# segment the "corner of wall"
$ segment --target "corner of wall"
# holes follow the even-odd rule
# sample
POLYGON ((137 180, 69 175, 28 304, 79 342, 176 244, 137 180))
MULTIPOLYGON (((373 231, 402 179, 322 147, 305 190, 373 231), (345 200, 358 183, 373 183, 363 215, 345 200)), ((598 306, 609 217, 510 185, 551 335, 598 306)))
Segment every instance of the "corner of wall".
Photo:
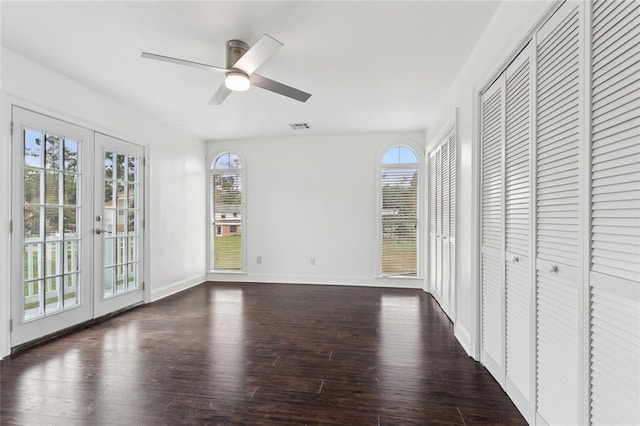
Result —
POLYGON ((170 284, 158 289, 151 289, 150 294, 150 302, 154 302, 196 286, 201 284, 206 281, 206 274, 195 276, 170 284))
POLYGON ((12 103, 47 114, 143 146, 152 154, 146 170, 152 171, 151 160, 158 165, 158 170, 167 165, 180 173, 145 173, 147 188, 145 201, 147 238, 145 242, 147 259, 144 276, 146 282, 145 301, 156 300, 204 281, 204 261, 193 260, 200 256, 204 257, 206 240, 203 235, 205 229, 204 200, 200 201, 206 180, 202 161, 206 148, 205 142, 160 122, 156 118, 79 83, 62 74, 47 68, 5 47, 0 47, 2 57, 0 101, 0 357, 9 354, 11 348, 9 325, 11 302, 10 288, 11 242, 9 227, 11 199, 10 134, 9 127, 12 103), (189 227, 189 232, 166 233, 161 232, 179 223, 189 227), (176 200, 177 207, 168 214, 165 206, 176 200), (155 290, 148 277, 158 277, 152 281, 162 286, 155 290), (168 245, 179 247, 175 252, 165 250, 168 245), (156 232, 151 239, 151 224, 156 232), (189 254, 182 248, 194 248, 189 254), (176 260, 176 251, 182 256, 176 260))
MULTIPOLYGON (((2 87, 2 48, 0 48, 0 109, 3 113, 0 113, 0 206, 2 206, 0 210, 0 313, 0 355, 0 359, 9 354, 10 348, 10 331, 8 326, 10 319, 10 304, 8 298, 9 289, 8 287, 10 282, 9 269, 8 251, 10 236, 7 229, 10 218, 9 211, 10 201, 9 197, 10 167, 9 156, 10 136, 6 130, 6 119, 8 118, 4 113, 5 96, 2 87)), ((2 13, 2 7, 0 3, 0 27, 2 21, 1 17, 2 13)))
POLYGON ((11 165, 10 160, 10 147, 11 137, 9 129, 10 116, 6 114, 5 105, 6 99, 2 90, 0 88, 0 207, 0 313, 0 359, 6 356, 10 353, 10 331, 9 327, 10 317, 10 250, 10 238, 9 225, 11 217, 10 212, 10 176, 11 165))
POLYGON ((438 131, 447 125, 454 113, 457 119, 459 151, 458 198, 457 220, 458 226, 457 253, 458 259, 466 258, 471 260, 457 266, 456 273, 457 290, 455 334, 467 353, 475 359, 479 358, 480 339, 479 334, 479 279, 478 242, 479 228, 477 175, 479 171, 477 147, 479 131, 478 112, 479 92, 488 84, 500 67, 507 63, 517 51, 519 46, 526 42, 527 35, 534 27, 558 2, 557 0, 534 2, 502 2, 465 63, 461 68, 435 114, 435 118, 426 135, 427 148, 432 148, 438 131))
POLYGON ((454 335, 465 351, 469 356, 473 358, 477 361, 479 358, 475 353, 473 346, 471 337, 471 333, 459 322, 457 322, 454 327, 454 335))

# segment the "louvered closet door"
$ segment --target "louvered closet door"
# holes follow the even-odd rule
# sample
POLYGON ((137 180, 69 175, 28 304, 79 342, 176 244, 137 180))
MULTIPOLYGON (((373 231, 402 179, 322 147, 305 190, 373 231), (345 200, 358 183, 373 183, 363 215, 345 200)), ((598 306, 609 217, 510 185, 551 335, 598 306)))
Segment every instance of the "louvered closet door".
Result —
POLYGON ((448 313, 449 307, 449 302, 448 298, 450 285, 449 281, 450 263, 449 241, 450 227, 450 185, 449 164, 448 141, 441 144, 442 180, 442 268, 442 282, 441 291, 439 295, 439 301, 444 311, 448 313))
POLYGON ((529 44, 505 71, 506 84, 505 147, 505 236, 506 250, 505 257, 506 349, 506 391, 521 411, 526 412, 532 417, 532 377, 533 355, 532 306, 531 251, 530 174, 532 123, 532 96, 531 47, 529 44))
POLYGON ((435 152, 432 152, 429 157, 430 173, 429 171, 430 189, 429 200, 430 198, 429 211, 430 220, 429 227, 429 240, 430 244, 429 257, 430 272, 429 270, 430 282, 430 291, 434 294, 436 285, 437 261, 436 263, 437 254, 436 244, 437 240, 436 235, 437 231, 436 226, 436 200, 437 196, 436 183, 436 156, 435 152))
POLYGON ((581 354, 579 337, 580 329, 579 311, 581 296, 580 274, 581 270, 580 199, 580 146, 585 144, 581 131, 583 66, 582 61, 582 3, 568 2, 563 5, 537 33, 537 70, 536 93, 537 114, 536 143, 536 214, 537 356, 537 415, 548 424, 581 424, 579 379, 581 354))
POLYGON ((442 168, 441 151, 439 147, 436 152, 436 282, 435 291, 438 296, 442 293, 442 168))
POLYGON ((456 167, 457 163, 456 150, 456 130, 455 125, 449 134, 448 141, 449 167, 449 173, 450 177, 449 186, 449 223, 449 280, 450 284, 449 288, 448 301, 449 311, 447 312, 452 321, 455 317, 455 309, 456 299, 455 292, 456 288, 455 273, 456 266, 455 245, 456 213, 456 167))
POLYGON ((503 165, 504 121, 504 78, 500 77, 483 95, 481 101, 482 151, 481 198, 481 261, 482 335, 482 362, 500 383, 504 384, 504 259, 504 176, 503 165))
POLYGON ((590 278, 591 292, 591 415, 593 424, 638 424, 640 420, 640 29, 640 2, 595 1, 593 6, 592 21, 592 107, 591 256, 590 278))

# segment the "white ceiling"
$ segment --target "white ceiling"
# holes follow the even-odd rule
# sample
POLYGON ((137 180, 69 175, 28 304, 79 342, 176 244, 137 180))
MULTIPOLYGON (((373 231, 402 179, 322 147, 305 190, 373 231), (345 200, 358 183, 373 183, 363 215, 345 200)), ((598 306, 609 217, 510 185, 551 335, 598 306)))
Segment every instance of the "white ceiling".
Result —
POLYGON ((202 139, 232 139, 319 134, 427 129, 441 100, 495 11, 499 1, 327 2, 268 1, 82 2, 4 2, 2 6, 2 45, 75 80, 145 112, 170 125, 202 139), (304 104, 258 88, 242 93, 234 93, 220 106, 208 106, 207 102, 223 80, 222 74, 139 58, 142 50, 221 66, 225 66, 225 41, 238 38, 252 44, 264 33, 268 33, 285 45, 256 72, 310 93, 312 97, 304 104), (292 131, 288 123, 307 122, 313 127, 307 131, 292 131))

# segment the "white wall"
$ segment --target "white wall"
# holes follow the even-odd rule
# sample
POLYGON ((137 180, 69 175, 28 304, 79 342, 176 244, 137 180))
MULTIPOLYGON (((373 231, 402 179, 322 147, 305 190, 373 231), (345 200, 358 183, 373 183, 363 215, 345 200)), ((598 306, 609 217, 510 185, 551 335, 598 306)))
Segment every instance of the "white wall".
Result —
MULTIPOLYGON (((422 288, 422 279, 380 279, 377 259, 378 233, 378 164, 384 150, 395 144, 412 145, 423 162, 424 132, 407 132, 403 133, 295 137, 278 139, 234 141, 213 141, 208 144, 207 152, 210 160, 221 152, 232 151, 238 153, 244 161, 245 175, 246 213, 244 231, 246 239, 246 275, 209 273, 209 279, 257 282, 283 282, 391 286, 422 288), (262 264, 257 264, 256 257, 262 255, 262 264), (316 265, 311 265, 310 257, 316 257, 316 265)), ((420 192, 424 193, 422 182, 420 192)))
POLYGON ((78 124, 146 147, 147 165, 147 227, 146 301, 154 300, 203 281, 205 277, 206 218, 205 189, 206 176, 204 167, 205 143, 169 127, 139 112, 31 61, 5 48, 2 53, 2 87, 7 97, 0 100, 2 107, 0 126, 2 144, 0 146, 0 195, 2 203, 0 210, 0 308, 0 357, 9 352, 8 321, 10 277, 9 272, 9 187, 10 105, 15 104, 78 124))
MULTIPOLYGON (((9 185, 10 167, 6 167, 9 163, 9 149, 8 144, 4 143, 8 130, 6 120, 0 120, 0 137, 3 143, 0 143, 0 359, 8 352, 9 348, 9 297, 8 286, 1 283, 5 282, 9 282, 9 260, 10 256, 9 251, 9 224, 10 210, 9 185)), ((1 75, 0 73, 0 105, 4 103, 4 94, 1 75)), ((0 47, 1 45, 1 24, 2 0, 0 0, 0 47)), ((1 73, 3 62, 3 55, 1 47, 0 49, 0 71, 1 73)))
MULTIPOLYGON (((9 352, 9 322, 10 300, 9 296, 10 270, 10 235, 9 231, 10 211, 10 168, 9 124, 6 120, 0 120, 0 136, 3 140, 0 144, 0 359, 9 352)), ((5 99, 4 92, 0 88, 0 103, 4 103, 5 99)))
POLYGON ((478 244, 478 192, 479 186, 477 154, 478 140, 478 94, 490 81, 492 77, 511 55, 527 34, 552 4, 552 1, 541 1, 504 2, 500 5, 490 23, 452 85, 441 106, 432 132, 427 135, 429 151, 434 142, 433 138, 437 133, 450 119, 456 107, 458 107, 458 148, 459 152, 457 225, 457 301, 455 334, 467 352, 477 359, 479 347, 479 300, 478 261, 479 257, 478 244))

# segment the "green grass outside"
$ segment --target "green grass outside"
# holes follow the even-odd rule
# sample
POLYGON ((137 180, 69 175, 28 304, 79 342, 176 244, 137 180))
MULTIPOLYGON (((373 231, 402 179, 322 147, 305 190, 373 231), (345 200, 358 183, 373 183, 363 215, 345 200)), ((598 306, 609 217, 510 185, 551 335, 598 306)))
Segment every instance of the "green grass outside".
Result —
POLYGON ((32 270, 30 275, 29 270, 28 255, 25 249, 24 256, 24 275, 25 279, 30 276, 34 277, 38 276, 39 272, 38 257, 38 253, 35 249, 32 253, 32 270))
POLYGON ((382 256, 381 260, 382 266, 382 275, 398 275, 413 276, 417 275, 417 253, 416 242, 399 241, 394 239, 384 239, 382 242, 382 256))
MULTIPOLYGON (((63 290, 64 294, 64 300, 76 299, 76 291, 68 292, 66 290, 63 290)), ((39 300, 38 302, 34 302, 25 304, 25 310, 36 308, 40 304, 39 300)), ((58 296, 54 296, 46 299, 45 304, 49 305, 58 301, 58 296)), ((127 278, 128 286, 127 288, 131 288, 131 284, 135 282, 135 277, 131 276, 127 278)), ((116 284, 118 288, 123 287, 124 283, 124 279, 118 279, 116 284)), ((33 282, 29 283, 24 283, 24 294, 28 293, 28 285, 33 285, 33 282)))
POLYGON ((235 235, 233 236, 214 236, 214 270, 241 270, 241 235, 235 235))
MULTIPOLYGON (((411 276, 417 275, 417 251, 415 242, 400 242, 397 240, 388 239, 383 241, 382 260, 382 271, 383 275, 388 275, 401 274, 411 276)), ((218 237, 214 237, 214 270, 241 270, 241 236, 237 235, 236 236, 218 237)))
MULTIPOLYGON (((133 276, 127 276, 127 289, 131 288, 131 284, 135 282, 135 277, 133 276)), ((116 287, 119 288, 124 287, 124 279, 122 278, 118 278, 116 281, 116 287)))
MULTIPOLYGON (((39 261, 38 252, 34 250, 32 253, 32 266, 31 275, 29 269, 28 254, 26 250, 24 253, 24 278, 27 279, 30 277, 37 277, 40 273, 38 261, 39 261)), ((68 289, 64 289, 64 300, 76 299, 76 291, 67 292, 68 289)), ((23 309, 27 310, 39 307, 40 301, 25 304, 23 309)), ((24 282, 24 293, 25 295, 29 293, 29 286, 32 285, 37 284, 37 281, 24 282)), ((58 302, 58 296, 53 296, 45 299, 45 304, 47 305, 58 302)), ((51 257, 49 268, 54 269, 56 256, 55 251, 51 257)), ((135 276, 128 276, 127 281, 127 288, 131 288, 131 284, 135 281, 135 276)), ((122 288, 124 285, 124 278, 119 278, 116 283, 117 288, 122 288)), ((71 253, 69 247, 68 249, 67 258, 70 259, 71 253)))
MULTIPOLYGON (((24 253, 24 275, 25 279, 32 277, 37 277, 40 273, 38 261, 39 262, 38 251, 34 250, 32 253, 32 266, 31 275, 29 269, 28 254, 26 250, 24 253)), ((63 296, 64 300, 76 299, 76 291, 68 292, 65 291, 63 296)), ((24 306, 25 310, 36 308, 40 302, 30 302, 24 306)), ((58 296, 54 296, 46 299, 44 303, 49 304, 56 303, 58 300, 58 296)), ((55 255, 55 248, 52 256, 51 256, 49 268, 54 270, 56 254, 55 255)), ((24 284, 24 294, 28 294, 29 290, 28 286, 36 284, 38 282, 29 282, 24 284)), ((68 248, 67 258, 69 258, 71 254, 68 248)), ((40 254, 44 255, 44 245, 40 254)), ((45 261, 44 257, 41 261, 45 261)))
MULTIPOLYGON (((76 292, 74 291, 72 292, 64 292, 64 300, 76 299, 76 292)), ((24 309, 27 310, 35 308, 39 306, 41 302, 37 301, 38 302, 32 302, 24 305, 24 309)), ((45 304, 47 305, 58 302, 58 297, 56 296, 45 299, 45 304)), ((30 284, 25 284, 25 289, 24 287, 25 295, 28 290, 26 286, 30 284)))

